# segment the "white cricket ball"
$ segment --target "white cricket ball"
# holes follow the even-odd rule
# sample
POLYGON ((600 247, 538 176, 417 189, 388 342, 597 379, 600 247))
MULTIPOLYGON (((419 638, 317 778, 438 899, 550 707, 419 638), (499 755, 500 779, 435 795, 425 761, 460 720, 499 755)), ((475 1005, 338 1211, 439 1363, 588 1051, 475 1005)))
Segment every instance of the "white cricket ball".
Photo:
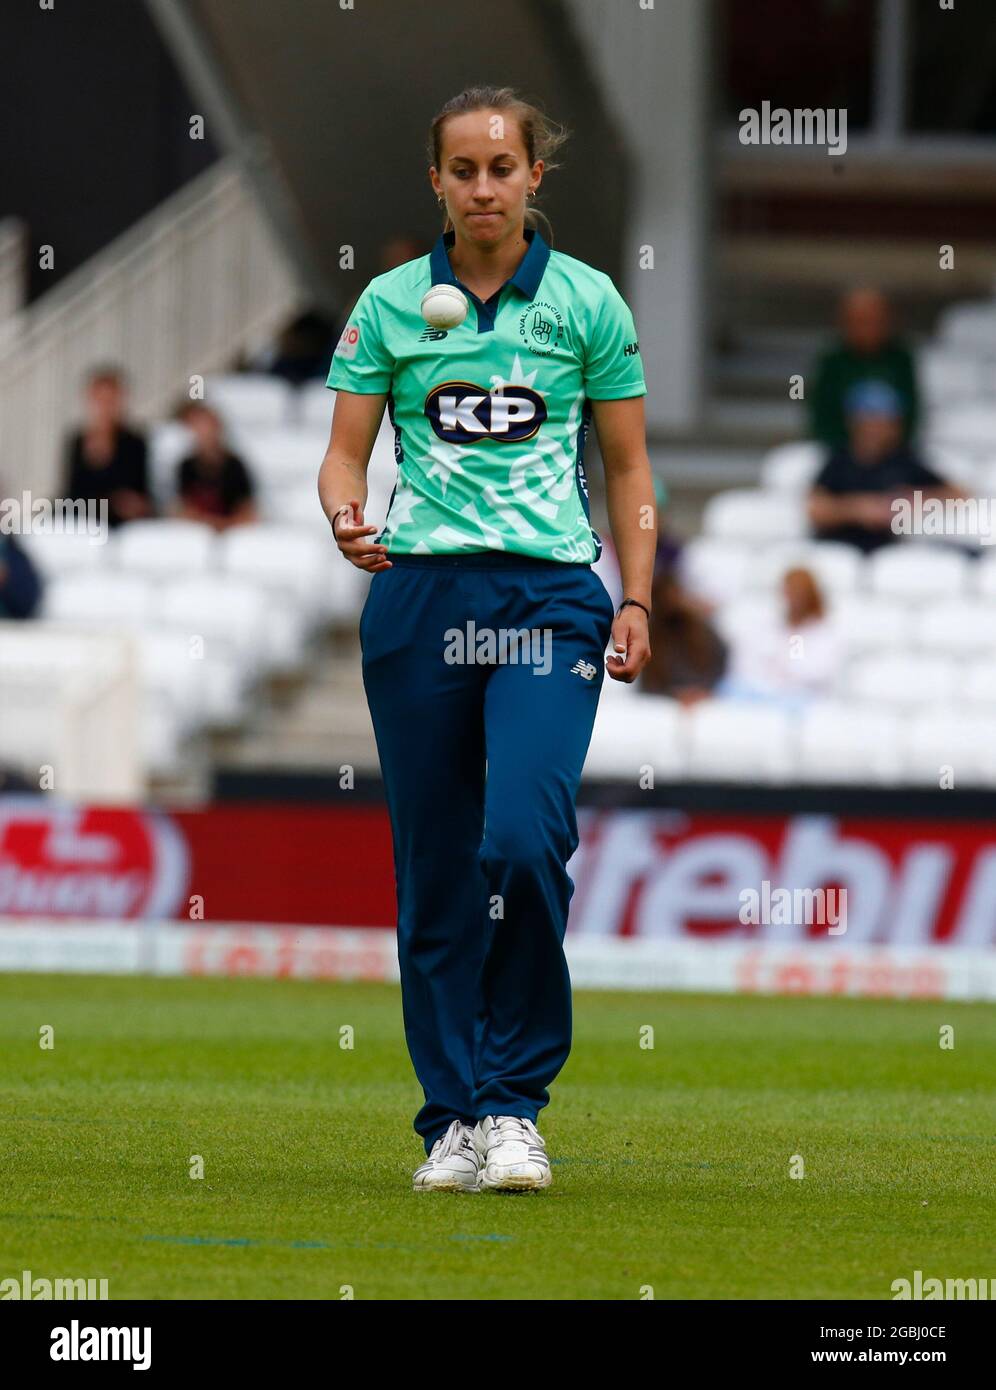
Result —
POLYGON ((431 287, 422 298, 420 307, 423 318, 429 326, 439 329, 451 329, 460 325, 466 317, 469 309, 468 300, 461 290, 453 285, 440 284, 431 287))

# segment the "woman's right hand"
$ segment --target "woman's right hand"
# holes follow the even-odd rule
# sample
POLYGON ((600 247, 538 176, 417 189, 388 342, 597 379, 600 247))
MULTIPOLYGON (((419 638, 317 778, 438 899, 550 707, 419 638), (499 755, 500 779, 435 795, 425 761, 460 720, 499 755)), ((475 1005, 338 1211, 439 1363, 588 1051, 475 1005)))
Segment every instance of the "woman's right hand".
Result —
POLYGON ((363 511, 358 499, 352 499, 333 514, 334 537, 341 553, 358 568, 370 573, 375 573, 393 566, 386 558, 388 551, 386 546, 373 543, 366 538, 372 533, 376 533, 381 528, 371 525, 364 525, 363 511))

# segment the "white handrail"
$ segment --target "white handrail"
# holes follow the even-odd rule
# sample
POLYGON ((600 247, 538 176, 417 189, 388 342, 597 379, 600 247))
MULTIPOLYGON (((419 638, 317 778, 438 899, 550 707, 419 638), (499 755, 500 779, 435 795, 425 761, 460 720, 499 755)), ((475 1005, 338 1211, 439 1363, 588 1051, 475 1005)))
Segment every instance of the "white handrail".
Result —
POLYGON ((58 492, 65 436, 79 416, 81 382, 88 368, 105 360, 122 364, 129 375, 133 416, 142 421, 161 415, 188 389, 190 376, 226 368, 240 352, 279 326, 302 302, 302 295, 247 181, 230 161, 222 161, 192 181, 18 316, 16 336, 0 345, 0 475, 9 488, 46 496, 58 492))

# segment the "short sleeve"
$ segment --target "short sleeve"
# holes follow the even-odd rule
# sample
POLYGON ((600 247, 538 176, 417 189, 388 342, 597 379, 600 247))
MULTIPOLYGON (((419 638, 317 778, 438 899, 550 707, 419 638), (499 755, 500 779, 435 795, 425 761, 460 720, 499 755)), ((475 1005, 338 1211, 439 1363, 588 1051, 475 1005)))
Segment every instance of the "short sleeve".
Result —
POLYGON ((591 340, 587 345, 584 370, 585 394, 591 399, 619 399, 647 394, 634 319, 628 305, 610 280, 593 323, 591 340))
POLYGON ((392 384, 394 361, 383 340, 383 321, 381 309, 369 284, 362 293, 351 311, 333 354, 326 384, 331 389, 374 395, 388 392, 392 384))

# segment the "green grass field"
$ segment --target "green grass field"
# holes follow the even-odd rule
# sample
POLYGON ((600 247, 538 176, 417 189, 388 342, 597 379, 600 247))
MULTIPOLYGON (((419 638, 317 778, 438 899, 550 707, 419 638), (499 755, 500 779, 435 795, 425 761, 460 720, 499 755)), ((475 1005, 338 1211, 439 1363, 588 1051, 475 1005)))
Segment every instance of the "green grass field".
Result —
POLYGON ((578 993, 574 1052, 539 1120, 555 1168, 552 1188, 527 1196, 413 1194, 409 1176, 423 1153, 410 1121, 422 1099, 404 1045, 398 992, 390 986, 260 981, 0 975, 0 1277, 107 1277, 111 1298, 339 1298, 345 1285, 360 1299, 637 1299, 648 1284, 657 1298, 889 1298, 892 1279, 912 1276, 995 1277, 996 1191, 996 1010, 986 1005, 578 993), (955 1026, 954 1050, 938 1047, 943 1024, 955 1026), (204 1179, 190 1178, 191 1155, 204 1156, 204 1179), (655 1049, 640 1049, 640 1028, 655 1029, 655 1049), (53 1050, 38 1046, 44 1024, 56 1030, 53 1050), (790 1159, 803 1157, 805 1178, 790 1179, 790 1159), (353 1050, 339 1047, 344 1025, 356 1031, 353 1050))

